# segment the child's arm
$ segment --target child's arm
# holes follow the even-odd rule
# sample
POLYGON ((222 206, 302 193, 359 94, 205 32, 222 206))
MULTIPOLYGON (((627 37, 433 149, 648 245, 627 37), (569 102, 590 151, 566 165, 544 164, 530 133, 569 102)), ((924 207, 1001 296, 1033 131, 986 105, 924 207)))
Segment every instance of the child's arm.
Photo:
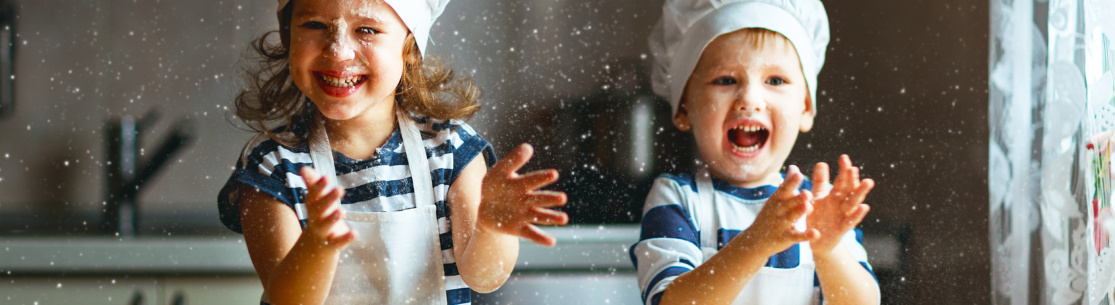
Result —
POLYGON ((251 259, 266 292, 270 304, 321 304, 327 296, 332 279, 337 267, 339 253, 356 237, 354 232, 349 230, 343 219, 345 213, 339 206, 343 188, 326 188, 326 178, 322 178, 312 169, 304 167, 301 173, 307 185, 306 205, 308 217, 305 231, 301 227, 294 211, 280 201, 271 196, 244 186, 240 188, 241 201, 240 212, 242 228, 251 259))
POLYGON ((847 155, 842 155, 839 162, 840 172, 833 184, 829 185, 828 165, 822 162, 817 164, 814 171, 814 188, 817 199, 814 205, 815 210, 807 220, 809 228, 816 229, 821 236, 810 242, 819 279, 826 304, 879 304, 880 300, 878 284, 871 275, 852 255, 847 248, 840 246, 840 242, 846 233, 860 223, 869 210, 869 206, 862 203, 874 185, 873 179, 859 180, 859 169, 854 166, 847 155))
POLYGON ((797 195, 792 194, 804 180, 804 176, 796 166, 791 166, 784 182, 763 207, 753 224, 726 245, 707 261, 696 268, 677 277, 666 289, 659 304, 730 304, 771 256, 790 247, 794 244, 815 238, 818 233, 814 230, 798 231, 793 228, 793 224, 802 216, 811 213, 812 192, 804 191, 797 195))
POLYGON ((565 205, 565 193, 537 190, 556 181, 558 176, 555 170, 543 170, 520 175, 515 172, 531 158, 533 151, 532 146, 524 144, 515 149, 505 158, 487 170, 483 158, 476 158, 464 169, 450 188, 448 200, 452 207, 451 220, 453 236, 454 249, 461 277, 471 289, 484 293, 494 291, 508 278, 516 262, 519 251, 518 237, 526 238, 543 245, 552 246, 555 242, 554 238, 547 235, 534 225, 565 225, 568 221, 567 214, 547 208, 565 205))

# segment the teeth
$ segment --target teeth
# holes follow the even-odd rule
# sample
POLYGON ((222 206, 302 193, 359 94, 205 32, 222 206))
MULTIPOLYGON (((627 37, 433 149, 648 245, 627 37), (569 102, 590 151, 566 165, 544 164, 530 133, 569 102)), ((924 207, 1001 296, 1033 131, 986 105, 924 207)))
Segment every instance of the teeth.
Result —
POLYGON ((737 146, 733 144, 732 146, 732 150, 737 152, 746 153, 754 152, 758 150, 760 145, 761 144, 757 144, 747 147, 743 147, 737 146))
MULTIPOLYGON (((757 143, 751 146, 745 147, 738 146, 733 144, 731 148, 734 151, 742 153, 749 153, 754 152, 758 150, 762 143, 757 143)), ((746 132, 756 132, 761 131, 766 129, 759 125, 740 125, 733 128, 739 131, 746 132)))
POLYGON ((323 74, 319 74, 320 79, 329 85, 335 87, 349 87, 353 86, 363 80, 363 76, 355 76, 348 78, 339 78, 330 76, 323 74))
POLYGON ((742 125, 734 127, 734 129, 746 132, 757 132, 763 130, 764 130, 764 128, 760 126, 756 125, 749 125, 743 126, 745 125, 742 125))

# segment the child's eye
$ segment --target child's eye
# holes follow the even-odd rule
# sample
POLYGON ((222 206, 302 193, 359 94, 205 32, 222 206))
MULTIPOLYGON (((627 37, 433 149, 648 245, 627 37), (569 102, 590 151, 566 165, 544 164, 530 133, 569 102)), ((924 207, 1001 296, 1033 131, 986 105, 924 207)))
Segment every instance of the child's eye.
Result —
POLYGON ((307 29, 325 29, 328 27, 323 23, 315 21, 308 21, 310 22, 303 23, 300 27, 307 29))
POLYGON ((786 83, 786 80, 780 77, 772 77, 765 82, 768 84, 774 86, 778 86, 786 83))
POLYGON ((361 34, 375 34, 380 33, 380 31, 373 28, 367 27, 362 27, 357 29, 357 32, 361 34))
POLYGON ((737 83, 736 79, 735 79, 731 77, 725 77, 727 76, 723 77, 720 77, 713 80, 712 83, 714 85, 733 85, 737 83))

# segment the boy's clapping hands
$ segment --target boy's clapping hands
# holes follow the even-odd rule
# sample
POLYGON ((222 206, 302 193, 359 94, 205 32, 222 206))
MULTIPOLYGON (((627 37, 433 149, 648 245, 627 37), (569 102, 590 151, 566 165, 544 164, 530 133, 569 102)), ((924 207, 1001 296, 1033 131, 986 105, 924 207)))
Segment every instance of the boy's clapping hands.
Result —
POLYGON ((814 253, 826 254, 832 251, 840 242, 844 234, 859 224, 871 208, 863 202, 874 186, 873 179, 859 179, 859 169, 854 166, 847 155, 841 155, 839 162, 840 169, 835 181, 829 182, 829 166, 823 162, 816 164, 813 175, 813 191, 803 190, 797 195, 793 194, 804 180, 804 176, 796 166, 789 166, 784 182, 770 198, 753 225, 747 230, 749 235, 768 241, 767 245, 772 253, 781 251, 796 243, 808 241, 814 253), (804 231, 795 230, 792 224, 806 214, 806 227, 804 231))
POLYGON ((804 180, 804 176, 798 167, 790 165, 784 181, 769 199, 757 216, 755 222, 742 233, 748 236, 752 240, 759 241, 761 250, 771 254, 782 251, 794 244, 811 240, 819 236, 818 231, 808 228, 803 231, 796 230, 793 225, 804 215, 809 215, 813 210, 812 200, 813 196, 810 191, 804 190, 795 195, 794 192, 800 187, 804 180))
POLYGON ((866 196, 874 186, 874 181, 870 179, 859 180, 859 167, 854 167, 848 155, 841 155, 839 162, 840 168, 836 180, 829 184, 829 166, 823 162, 816 164, 814 172, 814 193, 816 197, 814 204, 814 212, 807 220, 807 226, 818 231, 821 235, 810 242, 811 247, 815 253, 828 253, 838 245, 843 235, 861 222, 869 210, 869 206, 863 203, 866 196))

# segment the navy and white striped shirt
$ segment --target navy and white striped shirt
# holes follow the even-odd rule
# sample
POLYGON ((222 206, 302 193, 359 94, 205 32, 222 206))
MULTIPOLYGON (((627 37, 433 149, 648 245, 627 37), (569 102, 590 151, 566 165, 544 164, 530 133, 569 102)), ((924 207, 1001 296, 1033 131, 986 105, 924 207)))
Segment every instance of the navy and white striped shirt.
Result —
MULTIPOLYGON (((657 305, 668 285, 677 277, 701 265, 705 259, 700 247, 700 229, 688 211, 687 205, 701 205, 695 176, 691 174, 673 175, 665 174, 656 179, 644 207, 640 240, 631 247, 630 255, 638 273, 638 282, 645 305, 657 305)), ((780 304, 787 293, 805 292, 812 295, 814 304, 821 304, 820 285, 816 278, 811 251, 807 242, 797 244, 784 251, 772 256, 760 271, 768 270, 777 275, 761 278, 765 282, 759 296, 748 296, 741 293, 740 299, 755 301, 759 304, 780 304)), ((717 212, 720 226, 717 230, 717 251, 752 224, 768 198, 778 188, 774 184, 753 188, 739 188, 713 177, 713 187, 720 197, 717 212)), ((873 273, 867 261, 866 252, 862 246, 862 233, 858 229, 847 232, 839 245, 846 247, 868 272, 873 273)), ((811 183, 806 180, 801 189, 811 189, 811 183)), ((759 280, 758 274, 748 286, 759 280)))
MULTIPOLYGON (((448 304, 471 304, 470 290, 460 277, 455 260, 447 199, 448 190, 463 169, 478 155, 482 155, 490 167, 496 160, 492 146, 465 123, 457 120, 440 120, 418 115, 412 115, 421 132, 430 167, 436 205, 448 304)), ((238 183, 253 187, 278 199, 294 210, 303 228, 306 224, 306 212, 304 203, 305 185, 300 175, 300 167, 313 165, 306 140, 298 147, 285 146, 261 134, 253 138, 244 149, 231 177, 222 189, 218 199, 218 207, 222 223, 231 230, 241 232, 239 205, 235 191, 238 183)), ((343 208, 350 211, 371 212, 396 211, 415 208, 414 190, 400 132, 398 126, 384 145, 376 150, 375 156, 367 160, 356 160, 334 151, 334 163, 339 185, 347 191, 341 201, 343 208)), ((304 132, 295 129, 289 136, 304 132)))

